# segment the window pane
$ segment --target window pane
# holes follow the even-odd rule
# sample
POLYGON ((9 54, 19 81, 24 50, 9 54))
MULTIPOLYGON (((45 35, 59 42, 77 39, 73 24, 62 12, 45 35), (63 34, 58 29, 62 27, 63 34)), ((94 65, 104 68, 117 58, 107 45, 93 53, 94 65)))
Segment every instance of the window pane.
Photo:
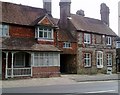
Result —
POLYGON ((48 32, 48 38, 51 39, 52 37, 52 32, 48 32))
POLYGON ((39 37, 43 37, 43 32, 41 30, 39 33, 39 37))
POLYGON ((53 31, 50 29, 48 29, 48 31, 53 31))
POLYGON ((47 38, 47 32, 45 30, 44 34, 44 38, 47 38))

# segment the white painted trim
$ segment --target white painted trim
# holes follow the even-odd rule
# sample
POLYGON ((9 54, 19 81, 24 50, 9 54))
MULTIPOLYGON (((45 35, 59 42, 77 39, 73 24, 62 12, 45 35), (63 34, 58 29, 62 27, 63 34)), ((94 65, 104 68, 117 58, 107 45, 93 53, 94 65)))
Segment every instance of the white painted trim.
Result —
POLYGON ((112 37, 108 36, 107 39, 107 45, 112 45, 112 37), (110 38, 110 43, 109 41, 110 38))
POLYGON ((97 54, 96 59, 97 57, 96 62, 97 68, 103 68, 103 53, 102 51, 97 51, 97 54), (102 55, 102 63, 100 63, 100 65, 97 64, 98 54, 99 53, 101 53, 102 55))
POLYGON ((34 53, 32 53, 32 66, 34 66, 34 53))
POLYGON ((39 21, 38 24, 40 24, 46 17, 48 19, 50 23, 54 26, 53 22, 46 16, 49 14, 47 14, 42 18, 43 19, 39 21))
POLYGON ((8 74, 7 70, 8 66, 8 52, 6 52, 6 67, 5 78, 8 78, 7 74, 8 74))
POLYGON ((12 70, 11 71, 11 77, 13 78, 14 77, 13 72, 13 63, 14 59, 13 61, 14 55, 13 51, 12 53, 12 62, 11 66, 12 70))

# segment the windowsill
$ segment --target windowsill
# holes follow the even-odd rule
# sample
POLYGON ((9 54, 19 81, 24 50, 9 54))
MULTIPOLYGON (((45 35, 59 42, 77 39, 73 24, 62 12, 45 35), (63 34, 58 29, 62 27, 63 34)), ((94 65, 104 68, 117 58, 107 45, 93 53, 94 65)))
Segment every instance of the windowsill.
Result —
POLYGON ((107 46, 113 46, 111 44, 107 44, 107 46))
POLYGON ((41 38, 37 38, 38 41, 53 41, 51 42, 55 41, 53 39, 49 39, 41 38))
POLYGON ((97 65, 98 70, 99 69, 103 68, 103 65, 99 65, 101 66, 97 65))
POLYGON ((63 47, 63 49, 72 49, 72 47, 63 47))
POLYGON ((83 66, 86 68, 91 68, 91 66, 83 66))
POLYGON ((84 41, 84 44, 88 44, 88 45, 92 43, 85 43, 84 41))
POLYGON ((107 65, 107 67, 112 67, 112 65, 107 65))
POLYGON ((11 36, 0 36, 0 38, 9 38, 11 36))

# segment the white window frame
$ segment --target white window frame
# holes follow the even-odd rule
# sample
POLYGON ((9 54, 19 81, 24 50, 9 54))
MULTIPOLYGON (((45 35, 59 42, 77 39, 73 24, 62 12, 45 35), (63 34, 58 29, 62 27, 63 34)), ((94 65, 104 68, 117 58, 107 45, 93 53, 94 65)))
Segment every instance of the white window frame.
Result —
POLYGON ((9 37, 9 26, 4 24, 0 24, 0 37, 9 37))
POLYGON ((53 29, 51 28, 43 27, 37 26, 35 30, 35 38, 42 39, 54 40, 53 39, 53 29), (40 37, 40 32, 42 32, 42 37, 40 37), (50 32, 51 36, 49 38, 49 34, 50 32), (49 30, 50 28, 51 30, 52 31, 49 30), (46 38, 45 36, 46 33, 46 38))
POLYGON ((112 37, 108 36, 107 39, 107 45, 112 45, 112 37))
POLYGON ((84 43, 86 44, 90 44, 91 42, 91 34, 85 33, 84 34, 84 43))
POLYGON ((97 51, 96 60, 97 69, 98 68, 103 68, 103 52, 102 51, 97 51), (99 65, 98 63, 99 61, 99 65))
POLYGON ((40 52, 42 53, 35 52, 37 53, 34 53, 34 63, 33 61, 34 65, 32 66, 37 67, 45 67, 56 66, 60 66, 60 61, 59 63, 60 59, 60 54, 58 53, 48 53, 50 52, 46 53, 48 52, 42 52, 44 53, 40 52))
POLYGON ((84 53, 84 67, 91 67, 91 53, 84 53), (88 64, 85 63, 86 61, 87 63, 88 64))
POLYGON ((112 54, 111 53, 107 53, 107 66, 112 66, 112 54))
POLYGON ((64 42, 63 44, 63 48, 71 48, 71 43, 69 42, 64 42))
POLYGON ((116 48, 120 48, 120 41, 116 41, 116 48))

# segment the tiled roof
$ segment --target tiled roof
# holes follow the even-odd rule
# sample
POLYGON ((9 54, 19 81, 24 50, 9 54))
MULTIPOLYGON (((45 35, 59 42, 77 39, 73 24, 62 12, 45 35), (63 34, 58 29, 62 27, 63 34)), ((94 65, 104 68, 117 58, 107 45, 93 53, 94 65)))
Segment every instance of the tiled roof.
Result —
POLYGON ((1 43, 2 41, 2 47, 1 45, 2 50, 20 50, 35 51, 61 51, 53 45, 46 45, 38 44, 36 40, 33 38, 4 38, 4 40, 3 38, 1 42, 0 40, 1 43))
POLYGON ((116 34, 105 24, 100 20, 86 17, 79 15, 75 14, 71 14, 71 19, 70 20, 75 27, 78 31, 83 31, 96 33, 101 34, 109 35, 116 36, 116 34))
POLYGON ((116 41, 120 41, 120 37, 118 35, 116 38, 116 41))
POLYGON ((2 5, 1 3, 0 8, 2 8, 2 22, 15 24, 26 25, 32 25, 34 22, 35 21, 39 18, 43 17, 46 13, 46 12, 45 10, 41 8, 37 8, 23 5, 19 4, 15 4, 6 2, 2 2, 2 5))
POLYGON ((70 31, 60 30, 58 34, 58 41, 62 41, 66 42, 70 41, 71 42, 76 42, 76 40, 72 35, 71 33, 68 32, 70 31))

